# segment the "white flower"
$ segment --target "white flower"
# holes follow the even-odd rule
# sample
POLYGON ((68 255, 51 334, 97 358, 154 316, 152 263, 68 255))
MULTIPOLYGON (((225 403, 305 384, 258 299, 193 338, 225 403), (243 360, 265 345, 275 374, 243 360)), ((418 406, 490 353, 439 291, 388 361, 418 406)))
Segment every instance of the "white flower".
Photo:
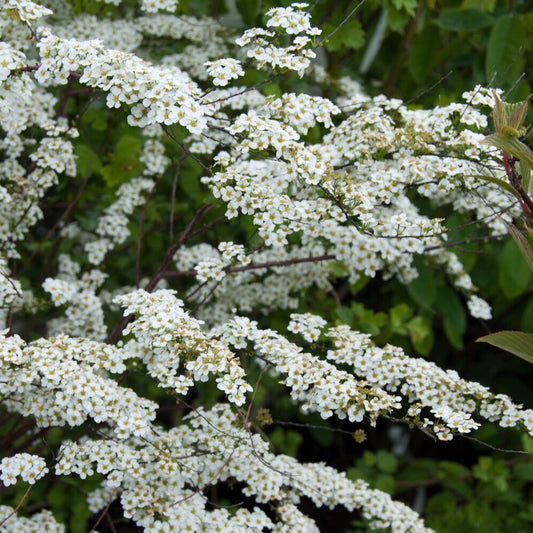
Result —
POLYGON ((209 76, 213 77, 213 84, 217 86, 226 86, 232 79, 236 79, 244 75, 244 71, 239 60, 230 58, 226 58, 215 61, 205 62, 209 76))
POLYGON ((472 295, 467 303, 468 308, 472 317, 481 319, 488 320, 492 318, 491 307, 486 301, 475 295, 472 295))

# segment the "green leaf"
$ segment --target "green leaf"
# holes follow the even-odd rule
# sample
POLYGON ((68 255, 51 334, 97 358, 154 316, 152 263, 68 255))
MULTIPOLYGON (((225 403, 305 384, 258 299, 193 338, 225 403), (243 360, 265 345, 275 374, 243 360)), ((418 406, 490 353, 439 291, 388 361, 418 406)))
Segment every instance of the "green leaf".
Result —
POLYGON ((353 325, 354 323, 354 316, 353 312, 350 308, 343 306, 335 309, 335 313, 340 321, 344 324, 353 325))
POLYGON ((389 312, 390 318, 390 324, 393 331, 398 328, 412 316, 413 311, 406 303, 401 303, 391 308, 389 312))
POLYGON ((491 83, 501 83, 505 81, 504 77, 509 78, 512 72, 511 67, 517 64, 520 69, 520 63, 517 63, 517 59, 520 55, 525 41, 524 29, 518 17, 510 15, 506 15, 499 18, 492 29, 488 42, 485 67, 487 80, 494 80, 494 75, 497 79, 491 83))
MULTIPOLYGON (((354 50, 360 49, 365 44, 365 33, 361 26, 360 22, 356 20, 351 20, 347 22, 326 41, 325 46, 328 51, 334 52, 345 49, 354 50)), ((323 29, 323 35, 327 36, 328 35, 335 31, 336 26, 329 24, 324 24, 323 29)))
POLYGON ((409 321, 406 325, 414 348, 417 353, 421 355, 428 355, 432 348, 434 343, 434 336, 431 321, 425 317, 421 316, 416 316, 409 321))
POLYGON ((84 122, 89 123, 94 131, 105 131, 107 128, 107 115, 105 111, 100 109, 88 109, 83 115, 81 120, 84 122))
POLYGON ((457 350, 461 351, 464 349, 464 345, 462 335, 462 333, 459 333, 454 327, 451 321, 446 317, 443 322, 443 325, 446 336, 451 345, 457 350))
POLYGON ((533 153, 528 146, 517 139, 516 137, 501 133, 496 133, 485 137, 482 142, 495 146, 512 155, 518 159, 527 162, 533 169, 533 153))
POLYGON ((449 327, 461 335, 465 332, 467 323, 465 310, 456 292, 446 285, 438 290, 436 302, 436 306, 442 316, 448 323, 449 327))
POLYGON ((526 304, 521 315, 520 328, 521 330, 529 333, 533 333, 533 299, 529 299, 531 300, 526 304))
POLYGON ((503 219, 502 220, 515 242, 518 246, 531 271, 533 271, 533 251, 531 245, 527 239, 518 228, 511 223, 509 223, 503 219))
POLYGON ((439 49, 439 31, 431 25, 424 28, 421 33, 414 38, 412 45, 409 50, 409 54, 407 60, 407 65, 411 74, 416 82, 422 82, 430 72, 435 63, 435 55, 434 50, 439 49))
MULTIPOLYGON (((521 197, 519 193, 507 182, 498 178, 488 175, 479 175, 471 175, 468 177, 474 177, 481 180, 496 184, 497 185, 504 190, 508 192, 516 197, 520 199, 521 197)), ((486 138, 481 142, 486 142, 486 138)), ((492 144, 489 141, 488 144, 492 144)))
POLYGON ((280 452, 293 457, 295 456, 303 439, 302 435, 296 431, 292 430, 285 431, 277 426, 269 436, 271 442, 280 452))
POLYGON ((250 26, 255 24, 257 17, 259 13, 259 8, 257 0, 235 0, 235 6, 241 15, 243 20, 246 25, 250 26))
POLYGON ((522 184, 524 189, 526 193, 531 194, 531 166, 524 160, 520 160, 520 173, 522 176, 522 184))
POLYGON ((376 462, 379 469, 383 472, 387 474, 393 474, 397 469, 398 465, 398 461, 397 457, 393 454, 387 451, 383 450, 378 450, 376 454, 376 462))
POLYGON ((484 342, 504 350, 525 360, 530 363, 533 363, 533 334, 517 331, 502 331, 488 335, 487 335, 477 339, 476 342, 484 342))
POLYGON ((423 307, 430 309, 436 298, 437 290, 434 271, 428 267, 420 263, 420 266, 416 265, 418 272, 418 277, 413 280, 408 286, 409 293, 414 299, 418 303, 423 307))
POLYGON ((411 16, 415 15, 415 11, 417 6, 417 0, 390 0, 393 6, 398 10, 404 10, 411 16))
POLYGON ((523 256, 521 251, 517 246, 514 241, 510 240, 505 243, 500 257, 499 272, 499 285, 506 298, 511 299, 516 297, 524 292, 529 284, 531 276, 531 272, 523 256))
POLYGON ((127 160, 134 159, 136 158, 142 146, 142 142, 140 138, 128 134, 124 134, 126 135, 121 136, 116 145, 115 149, 115 153, 119 158, 127 160))
POLYGON ((441 477, 459 476, 468 475, 470 472, 469 468, 466 467, 459 463, 445 460, 438 463, 438 476, 441 477))
POLYGON ((521 437, 522 445, 525 451, 529 452, 529 453, 533 454, 533 437, 530 436, 524 433, 521 437))
POLYGON ((462 336, 466 329, 467 320, 464 308, 456 292, 447 286, 438 289, 437 298, 435 304, 440 313, 443 318, 443 325, 446 336, 453 347, 458 350, 462 350, 464 346, 462 336))
POLYGON ((443 12, 434 22, 434 23, 443 29, 451 31, 473 31, 488 27, 493 25, 495 20, 493 17, 484 12, 477 9, 454 9, 443 12))
POLYGON ((470 8, 480 10, 486 12, 490 12, 494 11, 496 4, 496 0, 463 0, 461 7, 463 9, 468 9, 470 8))
POLYGON ((98 156, 87 144, 76 144, 74 147, 74 152, 76 156, 77 177, 84 179, 96 173, 100 172, 102 165, 98 156))
POLYGON ((384 475, 376 478, 373 484, 376 489, 392 494, 394 493, 395 485, 394 477, 388 475, 384 475))

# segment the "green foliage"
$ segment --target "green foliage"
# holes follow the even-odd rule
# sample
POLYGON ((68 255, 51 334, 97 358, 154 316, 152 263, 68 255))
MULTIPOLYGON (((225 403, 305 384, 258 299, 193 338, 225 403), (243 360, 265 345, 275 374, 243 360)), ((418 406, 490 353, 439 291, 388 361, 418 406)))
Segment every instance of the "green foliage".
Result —
POLYGON ((394 339, 397 344, 400 338, 409 339, 413 349, 420 355, 427 355, 431 350, 434 340, 431 321, 427 317, 420 315, 415 315, 415 310, 406 303, 400 303, 390 308, 389 313, 381 311, 375 312, 366 308, 363 304, 355 301, 348 307, 344 306, 336 309, 336 313, 340 323, 345 323, 362 332, 372 334, 378 343, 384 344, 394 339))
POLYGON ((492 26, 494 23, 494 18, 483 11, 478 9, 462 8, 460 9, 451 9, 443 12, 434 22, 440 28, 454 32, 465 31, 474 31, 492 26))
POLYGON ((520 250, 512 240, 509 240, 504 246, 501 257, 499 275, 498 279, 500 288, 507 298, 512 299, 522 294, 530 286, 531 271, 526 263, 520 250))
POLYGON ((449 341, 455 349, 462 350, 464 346, 462 337, 466 329, 467 322, 465 310, 456 292, 446 285, 438 289, 435 305, 443 319, 444 330, 449 341))
POLYGON ((108 186, 114 188, 136 176, 141 172, 143 166, 139 158, 139 154, 142 144, 140 139, 130 134, 124 134, 117 141, 114 152, 110 153, 108 156, 110 163, 102 167, 101 173, 108 186))
POLYGON ((257 17, 259 12, 259 5, 257 0, 236 0, 235 3, 236 6, 243 19, 243 20, 246 25, 253 26, 256 22, 257 17))
POLYGON ((477 339, 478 342, 485 342, 514 354, 530 363, 533 363, 533 334, 517 331, 500 331, 477 339))
POLYGON ((332 52, 351 50, 358 50, 365 44, 365 33, 359 21, 355 20, 350 20, 340 27, 339 31, 335 31, 336 27, 331 24, 325 24, 323 28, 323 33, 324 37, 333 33, 334 34, 325 41, 325 49, 332 52))
POLYGON ((524 56, 523 51, 525 39, 525 34, 523 26, 520 20, 517 16, 509 15, 504 15, 497 20, 490 34, 487 50, 485 67, 487 78, 497 85, 504 82, 505 78, 511 77, 514 80, 521 72, 524 65, 524 56))

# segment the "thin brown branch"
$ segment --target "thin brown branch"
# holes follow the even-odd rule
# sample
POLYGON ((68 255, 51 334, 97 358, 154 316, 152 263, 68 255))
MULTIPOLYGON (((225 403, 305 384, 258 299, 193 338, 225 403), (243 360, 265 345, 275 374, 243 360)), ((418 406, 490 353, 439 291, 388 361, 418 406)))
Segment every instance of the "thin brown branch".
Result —
POLYGON ((30 484, 19 502, 13 511, 4 518, 0 523, 0 527, 12 516, 16 514, 27 497, 29 493, 29 492, 34 485, 35 484, 30 484))
MULTIPOLYGON (((259 269, 289 266, 296 264, 314 262, 335 260, 335 255, 331 254, 324 254, 326 255, 296 259, 275 261, 231 267, 230 266, 223 268, 223 271, 227 273, 241 272, 259 269)), ((160 274, 162 278, 194 276, 198 273, 193 269, 186 271, 165 271, 160 274)))
MULTIPOLYGON (((194 215, 182 232, 178 239, 167 251, 164 258, 156 272, 144 289, 145 291, 150 292, 154 289, 158 282, 163 278, 162 274, 168 267, 176 253, 183 244, 190 236, 191 231, 198 221, 206 215, 213 205, 210 204, 203 204, 194 215)), ((110 344, 114 342, 129 322, 133 321, 133 315, 129 315, 121 318, 113 330, 109 334, 105 340, 106 343, 110 344)))
POLYGON ((80 184, 73 198, 67 205, 65 210, 47 233, 43 239, 38 245, 24 264, 23 268, 26 268, 40 251, 44 243, 48 241, 56 231, 59 226, 70 214, 78 202, 88 182, 88 177, 80 184))
POLYGON ((115 495, 117 491, 116 487, 112 494, 110 499, 94 525, 89 532, 90 533, 94 533, 97 527, 105 516, 106 516, 111 505, 115 498, 115 495))

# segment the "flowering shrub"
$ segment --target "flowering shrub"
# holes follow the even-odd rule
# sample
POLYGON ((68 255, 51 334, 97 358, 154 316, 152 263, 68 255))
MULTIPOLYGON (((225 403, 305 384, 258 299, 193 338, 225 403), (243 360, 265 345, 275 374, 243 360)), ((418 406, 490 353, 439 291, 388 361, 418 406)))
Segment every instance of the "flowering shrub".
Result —
POLYGON ((493 313, 450 243, 445 215, 483 223, 484 238, 497 238, 522 211, 512 195, 493 181, 506 178, 498 150, 483 142, 498 91, 476 86, 463 94, 463 101, 421 110, 398 99, 368 95, 354 79, 328 73, 318 57, 325 38, 305 2, 266 10, 263 24, 241 32, 224 27, 217 19, 182 13, 176 0, 104 1, 94 13, 81 2, 8 0, 0 11, 0 126, 2 130, 0 176, 1 415, 7 422, 0 473, 7 505, 0 506, 0 531, 65 531, 64 501, 33 513, 23 505, 37 490, 69 482, 84 492, 84 521, 93 513, 92 531, 110 521, 110 506, 118 504, 121 519, 146 531, 318 531, 310 505, 358 511, 371 527, 402 531, 430 531, 416 512, 388 494, 323 462, 304 462, 269 445, 268 426, 273 422, 268 393, 286 397, 306 415, 346 421, 360 443, 362 423, 374 427, 382 417, 407 423, 438 440, 447 441, 493 423, 533 436, 533 412, 506 396, 413 353, 429 355, 432 345, 429 319, 398 306, 389 309, 393 334, 386 338, 383 317, 374 314, 366 329, 356 322, 365 309, 350 305, 350 297, 372 279, 409 288, 428 268, 442 278, 442 301, 459 305, 445 316, 450 343, 462 343, 451 325, 468 310, 473 318, 489 320, 493 313), (25 493, 10 492, 9 486, 28 486, 25 493), (222 495, 219 506, 212 493, 216 487, 222 495))

